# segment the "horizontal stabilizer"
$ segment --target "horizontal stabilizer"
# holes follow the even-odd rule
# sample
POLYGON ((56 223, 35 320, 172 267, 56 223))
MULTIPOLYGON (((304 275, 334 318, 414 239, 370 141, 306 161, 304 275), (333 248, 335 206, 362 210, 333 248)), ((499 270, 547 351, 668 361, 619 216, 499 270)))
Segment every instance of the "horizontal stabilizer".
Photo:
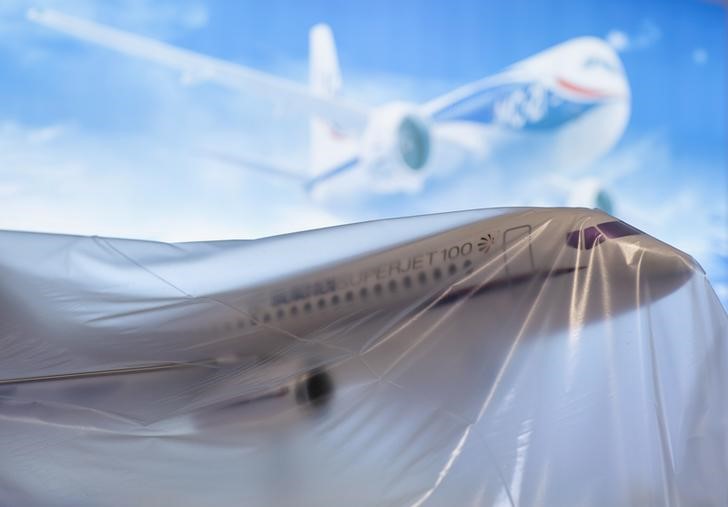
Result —
POLYGON ((212 158, 221 162, 238 167, 242 169, 264 174, 268 176, 278 177, 290 180, 301 184, 307 192, 312 190, 317 185, 338 175, 352 170, 357 167, 360 161, 358 157, 353 157, 327 169, 314 177, 307 177, 306 167, 300 170, 279 165, 256 159, 207 151, 206 154, 212 158))
POLYGON ((302 172, 294 168, 286 167, 263 160, 216 152, 207 150, 204 155, 220 162, 247 170, 271 176, 278 177, 294 181, 303 184, 307 183, 308 177, 302 172))

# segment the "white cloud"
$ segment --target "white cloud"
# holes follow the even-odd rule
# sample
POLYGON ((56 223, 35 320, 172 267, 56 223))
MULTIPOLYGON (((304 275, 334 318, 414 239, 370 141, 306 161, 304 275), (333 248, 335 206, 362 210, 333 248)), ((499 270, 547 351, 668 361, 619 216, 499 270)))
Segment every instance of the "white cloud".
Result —
POLYGON ((616 50, 620 52, 624 51, 628 48, 629 44, 629 39, 628 35, 624 32, 619 30, 612 30, 607 34, 606 39, 609 44, 616 50))
POLYGON ((702 48, 695 48, 691 54, 693 62, 698 65, 704 65, 708 60, 708 54, 706 50, 702 48))
POLYGON ((0 186, 0 198, 7 198, 12 196, 20 191, 20 187, 16 184, 2 183, 0 186))
POLYGON ((170 241, 256 237, 333 224, 339 221, 336 217, 313 207, 302 193, 298 197, 280 188, 276 182, 258 181, 253 177, 213 162, 189 157, 187 151, 168 157, 166 152, 139 154, 146 149, 146 140, 138 139, 119 143, 108 139, 92 139, 82 132, 68 128, 60 137, 49 136, 47 128, 31 128, 12 123, 3 123, 0 130, 0 228, 157 239, 170 241))
POLYGON ((204 28, 209 23, 209 13, 205 4, 195 0, 144 0, 108 1, 100 2, 92 0, 3 0, 0 4, 0 36, 7 35, 5 42, 10 42, 18 52, 28 45, 29 41, 60 36, 45 28, 37 27, 30 29, 34 26, 27 18, 27 11, 32 8, 59 10, 64 13, 99 22, 163 39, 172 38, 182 32, 204 28))
POLYGON ((662 35, 661 31, 655 23, 648 19, 643 21, 639 29, 636 33, 630 34, 622 30, 616 29, 611 30, 606 36, 606 40, 619 52, 624 52, 647 49, 652 46, 660 40, 662 35))
POLYGON ((62 136, 66 129, 66 127, 59 125, 51 125, 44 127, 35 129, 28 131, 27 138, 30 144, 42 144, 53 141, 62 136))
POLYGON ((209 21, 209 14, 205 5, 198 3, 189 5, 186 9, 183 10, 181 18, 185 27, 192 29, 200 29, 206 27, 209 21))

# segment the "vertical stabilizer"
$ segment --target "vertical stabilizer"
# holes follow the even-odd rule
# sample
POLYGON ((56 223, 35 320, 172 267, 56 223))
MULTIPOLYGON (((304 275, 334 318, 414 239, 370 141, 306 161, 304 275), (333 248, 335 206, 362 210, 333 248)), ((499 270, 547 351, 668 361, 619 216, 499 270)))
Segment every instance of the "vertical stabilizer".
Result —
MULTIPOLYGON (((331 28, 325 24, 321 23, 312 27, 309 33, 309 81, 312 92, 318 96, 329 97, 337 95, 341 89, 342 81, 338 61, 337 53, 331 28)), ((311 166, 314 174, 318 174, 336 165, 350 156, 354 147, 351 139, 347 138, 334 122, 315 116, 311 118, 310 129, 310 148, 311 166)))
POLYGON ((325 24, 317 24, 311 28, 309 35, 310 60, 309 64, 310 80, 310 85, 313 92, 318 95, 325 96, 332 96, 337 94, 341 87, 341 76, 338 63, 337 53, 332 32, 329 26, 325 24))

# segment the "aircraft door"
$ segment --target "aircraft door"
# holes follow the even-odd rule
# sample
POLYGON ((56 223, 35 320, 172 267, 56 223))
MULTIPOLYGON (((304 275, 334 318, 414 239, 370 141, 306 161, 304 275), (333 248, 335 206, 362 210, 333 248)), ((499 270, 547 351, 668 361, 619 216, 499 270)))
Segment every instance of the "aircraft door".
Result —
POLYGON ((535 265, 531 241, 532 225, 523 225, 507 229, 503 234, 503 258, 506 277, 513 282, 525 276, 529 276, 535 272, 535 265))

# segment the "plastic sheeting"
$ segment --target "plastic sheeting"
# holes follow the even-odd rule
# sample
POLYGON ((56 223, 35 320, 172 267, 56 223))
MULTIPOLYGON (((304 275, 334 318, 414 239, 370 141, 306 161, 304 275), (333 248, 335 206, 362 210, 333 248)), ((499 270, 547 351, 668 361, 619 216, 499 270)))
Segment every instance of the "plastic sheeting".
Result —
POLYGON ((276 506, 659 505, 728 505, 728 409, 728 319, 699 266, 690 257, 599 211, 578 209, 509 209, 472 211, 364 223, 256 240, 177 244, 15 232, 0 232, 0 506, 195 506, 266 505, 276 506))

